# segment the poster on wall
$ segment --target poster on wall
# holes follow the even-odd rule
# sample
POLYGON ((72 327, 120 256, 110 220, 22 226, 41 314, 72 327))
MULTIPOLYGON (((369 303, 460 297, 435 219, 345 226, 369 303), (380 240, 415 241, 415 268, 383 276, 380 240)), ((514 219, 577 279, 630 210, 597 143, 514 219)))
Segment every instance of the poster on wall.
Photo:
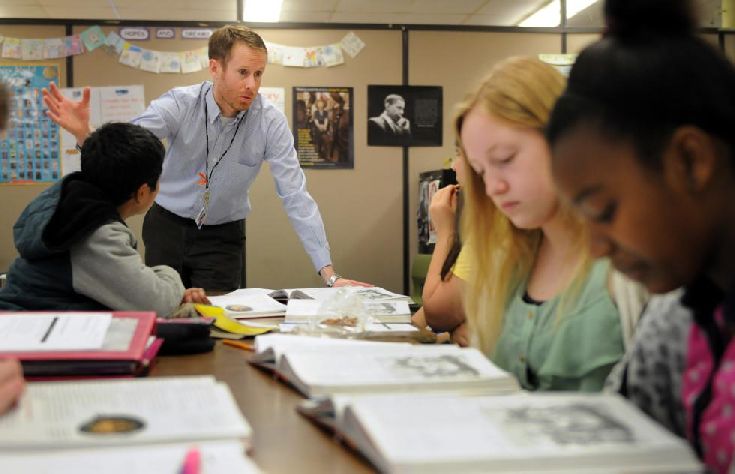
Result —
POLYGON ((58 65, 41 65, 36 63, 32 65, 0 65, 0 80, 7 84, 12 94, 9 126, 4 136, 0 136, 0 184, 20 184, 57 181, 60 176, 59 150, 59 127, 45 115, 41 90, 53 82, 58 82, 58 65))
MULTIPOLYGON (((144 87, 140 85, 125 86, 93 87, 90 91, 90 123, 93 128, 97 128, 106 122, 127 122, 143 112, 145 108, 144 95, 144 87)), ((70 133, 62 129, 60 133, 61 141, 61 166, 63 176, 81 169, 80 154, 76 147, 76 138, 70 133)), ((66 88, 60 89, 63 95, 75 101, 82 99, 83 88, 66 88)))
POLYGON ((293 87, 293 131, 298 158, 302 167, 307 168, 334 169, 354 168, 353 96, 353 87, 293 87))
POLYGON ((367 142, 369 146, 442 146, 442 88, 437 86, 369 85, 368 90, 368 133, 367 142))
POLYGON ((262 86, 259 90, 260 95, 264 97, 267 101, 274 105, 280 111, 285 114, 285 95, 286 93, 285 88, 279 87, 268 87, 262 86))

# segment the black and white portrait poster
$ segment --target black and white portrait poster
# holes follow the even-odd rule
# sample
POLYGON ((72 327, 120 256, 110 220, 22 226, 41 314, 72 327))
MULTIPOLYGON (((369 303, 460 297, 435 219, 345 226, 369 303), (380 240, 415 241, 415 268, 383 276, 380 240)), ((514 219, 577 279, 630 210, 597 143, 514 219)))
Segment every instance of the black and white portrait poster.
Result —
POLYGON ((353 99, 353 87, 293 87, 293 130, 298 158, 303 168, 354 168, 353 99))
POLYGON ((437 86, 411 86, 369 85, 368 90, 368 146, 442 146, 442 88, 437 86))

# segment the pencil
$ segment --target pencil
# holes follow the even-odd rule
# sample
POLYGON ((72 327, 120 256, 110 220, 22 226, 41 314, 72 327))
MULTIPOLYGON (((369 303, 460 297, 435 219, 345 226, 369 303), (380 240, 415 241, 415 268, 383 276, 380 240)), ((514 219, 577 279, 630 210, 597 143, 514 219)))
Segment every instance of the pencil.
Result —
POLYGON ((221 341, 226 345, 244 350, 250 351, 254 351, 254 347, 253 344, 242 341, 225 339, 221 341))

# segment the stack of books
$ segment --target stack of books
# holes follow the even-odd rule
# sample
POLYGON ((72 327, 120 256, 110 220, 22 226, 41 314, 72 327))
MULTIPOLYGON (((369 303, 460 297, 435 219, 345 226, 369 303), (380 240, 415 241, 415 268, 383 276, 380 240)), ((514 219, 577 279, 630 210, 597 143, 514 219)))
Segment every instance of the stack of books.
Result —
POLYGON ((105 474, 170 473, 181 472, 182 465, 192 451, 196 451, 201 473, 258 473, 258 469, 245 455, 252 435, 250 426, 240 412, 228 387, 210 377, 177 377, 160 379, 65 382, 41 382, 29 384, 17 407, 0 419, 0 465, 6 473, 46 473, 105 474))
POLYGON ((145 374, 163 341, 155 336, 156 317, 154 312, 32 312, 16 313, 0 313, 0 357, 12 357, 20 360, 26 377, 37 378, 123 376, 139 376, 145 374))

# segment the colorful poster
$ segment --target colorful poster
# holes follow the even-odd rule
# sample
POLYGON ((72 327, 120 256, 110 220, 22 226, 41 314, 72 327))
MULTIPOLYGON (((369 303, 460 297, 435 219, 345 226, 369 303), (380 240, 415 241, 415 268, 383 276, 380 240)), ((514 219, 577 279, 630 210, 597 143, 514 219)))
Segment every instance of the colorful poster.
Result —
POLYGON ((302 167, 327 169, 344 168, 354 168, 353 93, 353 87, 293 87, 293 130, 298 157, 302 167))
POLYGON ((42 88, 48 87, 51 82, 58 83, 58 65, 24 65, 0 65, 0 80, 7 84, 12 93, 10 125, 4 136, 0 138, 0 184, 17 184, 41 182, 54 182, 60 178, 60 152, 59 127, 46 116, 41 93, 42 88))

